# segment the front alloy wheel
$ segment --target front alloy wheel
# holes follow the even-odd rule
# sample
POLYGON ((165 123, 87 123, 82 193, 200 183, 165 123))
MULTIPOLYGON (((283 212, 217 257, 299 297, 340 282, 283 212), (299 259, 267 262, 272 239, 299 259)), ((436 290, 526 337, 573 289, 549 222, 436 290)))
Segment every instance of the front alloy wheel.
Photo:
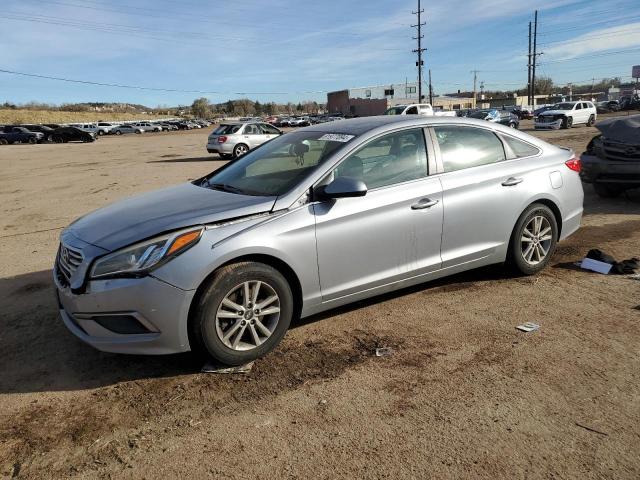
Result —
POLYGON ((274 289, 267 283, 258 280, 245 282, 233 288, 223 299, 216 314, 216 332, 220 340, 228 347, 234 350, 250 350, 260 346, 269 338, 276 329, 280 315, 280 299, 274 289))
POLYGON ((190 345, 193 352, 204 359, 212 358, 216 361, 226 365, 242 365, 264 355, 274 349, 285 335, 294 313, 294 306, 292 290, 286 278, 276 269, 269 265, 257 262, 240 262, 221 267, 213 276, 200 295, 190 321, 190 345))

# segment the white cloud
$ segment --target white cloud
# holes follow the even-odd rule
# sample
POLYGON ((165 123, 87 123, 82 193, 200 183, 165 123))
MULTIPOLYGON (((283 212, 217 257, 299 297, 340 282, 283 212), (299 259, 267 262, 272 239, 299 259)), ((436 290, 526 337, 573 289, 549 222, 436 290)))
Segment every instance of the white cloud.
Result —
POLYGON ((636 22, 623 25, 595 30, 572 38, 561 42, 555 42, 547 47, 541 46, 545 56, 545 60, 550 59, 569 59, 586 54, 611 50, 622 49, 640 45, 640 22, 636 22))

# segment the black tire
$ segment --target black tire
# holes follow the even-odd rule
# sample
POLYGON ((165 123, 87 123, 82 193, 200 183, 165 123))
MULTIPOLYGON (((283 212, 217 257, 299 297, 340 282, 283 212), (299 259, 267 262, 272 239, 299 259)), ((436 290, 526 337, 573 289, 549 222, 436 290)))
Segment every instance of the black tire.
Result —
POLYGON ((63 143, 63 141, 62 136, 58 135, 53 135, 52 137, 52 141, 55 143, 63 143))
POLYGON ((524 211, 518 220, 515 226, 510 240, 507 258, 507 262, 516 272, 526 275, 534 275, 546 267, 554 253, 557 244, 558 236, 558 229, 557 220, 550 208, 542 204, 533 204, 524 211), (525 235, 525 228, 537 217, 542 217, 546 219, 551 230, 551 238, 548 244, 539 243, 543 246, 547 245, 547 253, 538 263, 532 264, 525 259, 526 250, 531 242, 523 242, 522 239, 525 235))
MULTIPOLYGON (((293 297, 289 283, 279 271, 268 265, 256 262, 240 262, 225 266, 216 272, 200 296, 190 322, 190 340, 192 352, 203 360, 212 359, 225 365, 237 366, 242 365, 265 355, 277 346, 288 330, 294 310, 293 297), (216 330, 216 315, 222 302, 228 294, 240 285, 251 281, 260 281, 265 283, 273 289, 279 298, 280 304, 280 316, 271 334, 263 343, 248 350, 236 350, 225 344, 219 336, 216 330)), ((247 328, 246 335, 250 334, 247 328)))
POLYGON ((247 145, 240 143, 235 146, 233 150, 233 158, 237 158, 245 154, 249 151, 249 147, 247 145))
POLYGON ((113 133, 115 133, 115 135, 120 135, 123 133, 119 130, 117 130, 113 133))
POLYGON ((8 140, 3 138, 4 139, 0 139, 0 145, 7 145, 9 144, 8 140))
POLYGON ((618 186, 610 185, 599 183, 595 183, 593 186, 596 194, 602 198, 615 198, 621 195, 624 190, 625 189, 618 186))
POLYGON ((221 159, 228 160, 230 159, 234 156, 232 154, 220 153, 219 152, 219 156, 221 159))
POLYGON ((37 138, 35 137, 29 137, 28 142, 30 144, 36 144, 37 142, 37 138))
POLYGON ((98 130, 98 135, 101 136, 105 134, 106 133, 102 130, 98 130))
POLYGON ((515 122, 510 122, 508 126, 513 129, 518 129, 518 124, 515 122))
POLYGON ((572 117, 566 117, 562 120, 562 124, 561 125, 563 129, 567 129, 572 128, 573 121, 572 117))
POLYGON ((595 122, 595 117, 592 113, 590 116, 586 125, 589 127, 593 126, 595 122))

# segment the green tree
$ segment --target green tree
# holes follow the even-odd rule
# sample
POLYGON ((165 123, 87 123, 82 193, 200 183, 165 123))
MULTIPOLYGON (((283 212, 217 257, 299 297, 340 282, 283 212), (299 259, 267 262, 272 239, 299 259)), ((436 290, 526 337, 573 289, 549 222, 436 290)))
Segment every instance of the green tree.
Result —
POLYGON ((201 118, 205 118, 209 116, 211 111, 211 106, 208 99, 204 97, 202 97, 195 100, 194 101, 191 107, 191 114, 196 117, 201 118))
POLYGON ((256 115, 262 115, 264 108, 262 104, 257 100, 256 100, 254 104, 254 107, 256 115))

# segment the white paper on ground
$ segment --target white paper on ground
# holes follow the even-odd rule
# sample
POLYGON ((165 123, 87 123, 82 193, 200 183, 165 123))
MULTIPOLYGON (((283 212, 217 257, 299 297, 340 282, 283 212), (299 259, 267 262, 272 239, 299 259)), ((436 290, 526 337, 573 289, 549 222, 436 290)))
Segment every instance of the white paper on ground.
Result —
POLYGON ((604 262, 602 262, 588 258, 584 258, 581 263, 581 268, 599 273, 607 274, 611 271, 612 265, 604 262))
POLYGON ((534 331, 539 329, 540 327, 539 325, 531 322, 527 322, 518 326, 515 328, 524 332, 529 332, 534 331))
POLYGON ((204 373, 232 374, 242 374, 249 373, 253 367, 254 361, 244 365, 233 367, 227 367, 216 364, 212 362, 209 362, 202 367, 201 372, 204 373))

